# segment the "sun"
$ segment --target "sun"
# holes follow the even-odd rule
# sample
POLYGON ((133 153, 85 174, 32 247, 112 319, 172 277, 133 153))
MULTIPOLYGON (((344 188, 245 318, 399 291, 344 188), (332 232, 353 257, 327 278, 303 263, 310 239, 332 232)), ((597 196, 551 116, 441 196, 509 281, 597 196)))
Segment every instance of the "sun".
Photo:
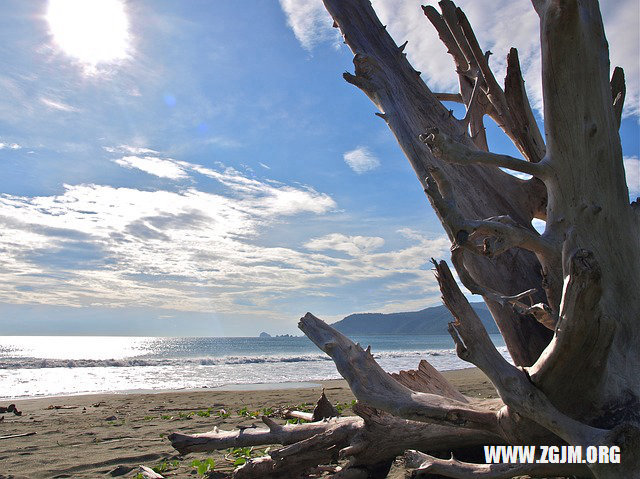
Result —
POLYGON ((119 0, 50 0, 47 15, 47 19, 55 44, 66 54, 78 60, 91 69, 95 69, 99 64, 108 63, 113 63, 126 58, 129 52, 130 46, 129 22, 123 1, 119 0))

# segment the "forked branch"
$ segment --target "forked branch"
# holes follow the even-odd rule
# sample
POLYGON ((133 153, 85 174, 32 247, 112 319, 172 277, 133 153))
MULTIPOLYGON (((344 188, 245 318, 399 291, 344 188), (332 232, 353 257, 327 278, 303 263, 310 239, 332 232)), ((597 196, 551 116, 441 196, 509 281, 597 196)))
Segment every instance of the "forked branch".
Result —
POLYGON ((474 61, 477 66, 486 86, 486 94, 491 103, 500 116, 508 119, 510 115, 504 94, 488 64, 488 59, 490 52, 483 52, 468 20, 462 9, 456 7, 456 15, 458 24, 462 31, 474 61))
POLYGON ((464 263, 464 255, 466 248, 459 246, 454 246, 451 251, 451 259, 462 283, 471 293, 481 295, 487 300, 494 301, 502 305, 510 305, 519 314, 532 316, 539 322, 549 329, 554 330, 558 319, 549 306, 543 303, 539 303, 531 305, 533 295, 538 291, 534 289, 528 290, 512 296, 504 295, 487 287, 481 286, 475 281, 468 271, 464 263), (526 304, 521 300, 528 297, 531 304, 526 304))
POLYGON ((516 49, 512 48, 507 57, 507 73, 504 90, 499 85, 488 63, 489 52, 483 52, 468 20, 462 10, 449 0, 439 1, 441 14, 432 6, 423 7, 424 14, 436 29, 440 38, 453 58, 459 79, 460 87, 459 99, 451 94, 435 96, 442 101, 455 101, 465 104, 467 112, 463 121, 465 126, 470 126, 472 139, 479 133, 483 138, 480 146, 474 138, 475 143, 483 150, 487 151, 483 122, 483 115, 487 114, 492 117, 526 158, 532 162, 539 162, 545 155, 545 144, 533 114, 526 92, 516 49))
POLYGON ((445 262, 435 263, 437 276, 444 303, 457 321, 450 323, 449 331, 456 345, 456 350, 459 357, 477 366, 487 375, 496 388, 500 396, 508 407, 519 414, 534 421, 571 444, 578 445, 593 445, 606 444, 609 431, 593 427, 579 422, 558 411, 541 390, 534 385, 524 371, 508 363, 496 349, 477 315, 459 288, 445 262))
MULTIPOLYGON (((425 192, 429 197, 437 210, 456 245, 464 246, 477 253, 492 256, 498 255, 511 248, 518 247, 534 252, 551 262, 556 262, 559 258, 558 249, 555 244, 549 241, 534 230, 523 227, 517 224, 507 216, 494 217, 484 220, 471 220, 464 218, 458 209, 453 197, 451 185, 438 168, 430 168, 431 177, 427 178, 425 192), (483 243, 482 247, 469 242, 479 236, 486 236, 491 238, 483 243)), ((537 164, 528 163, 526 164, 538 166, 537 164)))
POLYGON ((445 134, 440 132, 437 128, 433 128, 424 133, 420 138, 431 150, 434 155, 440 159, 449 163, 464 165, 473 164, 480 164, 506 168, 531 175, 539 178, 544 179, 546 171, 545 163, 534 163, 518 159, 510 156, 471 149, 459 142, 456 142, 445 134))

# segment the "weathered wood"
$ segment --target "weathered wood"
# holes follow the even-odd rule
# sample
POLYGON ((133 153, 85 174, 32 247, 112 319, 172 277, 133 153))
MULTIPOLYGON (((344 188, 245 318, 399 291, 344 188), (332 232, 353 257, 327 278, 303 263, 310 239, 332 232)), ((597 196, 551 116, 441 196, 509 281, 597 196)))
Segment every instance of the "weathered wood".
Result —
POLYGON ((353 410, 360 416, 336 418, 317 422, 294 425, 279 425, 269 418, 262 417, 268 428, 247 429, 243 431, 214 431, 197 435, 174 434, 169 436, 174 448, 183 454, 221 450, 230 447, 240 447, 281 444, 287 447, 273 450, 270 455, 249 461, 233 474, 234 479, 251 478, 272 478, 291 477, 313 469, 319 464, 326 464, 339 457, 350 458, 350 464, 365 469, 379 467, 380 462, 389 462, 409 448, 416 448, 427 451, 440 451, 455 447, 467 447, 498 443, 496 436, 486 431, 434 425, 425 428, 423 423, 408 421, 357 403, 353 410))
POLYGON ((337 409, 330 403, 325 394, 324 387, 322 393, 316 404, 312 413, 290 409, 286 409, 282 412, 282 416, 287 419, 300 419, 311 422, 314 422, 339 416, 337 409))
POLYGON ((587 445, 605 444, 608 432, 576 421, 557 410, 544 394, 532 384, 525 372, 508 363, 497 350, 476 313, 460 290, 445 262, 435 263, 437 277, 442 294, 443 301, 456 320, 449 324, 449 331, 456 345, 456 351, 459 357, 479 367, 491 380, 507 407, 501 414, 502 421, 510 414, 509 409, 538 423, 550 431, 572 444, 587 445))
POLYGON ((305 421, 312 422, 313 420, 313 413, 301 411, 290 409, 286 409, 282 412, 282 416, 286 419, 301 419, 305 421))
POLYGON ((31 436, 37 434, 36 432, 30 432, 26 433, 16 434, 0 436, 0 440, 11 439, 15 438, 26 437, 31 436))
POLYGON ((425 360, 420 360, 417 370, 401 371, 397 373, 390 373, 391 377, 406 387, 415 391, 420 392, 435 394, 451 398, 465 403, 469 402, 467 398, 451 385, 430 363, 425 360))
POLYGON ((491 165, 506 168, 528 174, 541 178, 544 177, 546 165, 539 163, 534 163, 522 160, 506 155, 480 151, 475 148, 470 148, 458 142, 454 141, 449 137, 441 132, 436 128, 432 128, 419 137, 430 148, 432 153, 438 158, 449 163, 461 165, 478 164, 491 165))
POLYGON ((150 479, 163 479, 165 478, 161 474, 157 473, 150 468, 140 464, 139 468, 140 474, 142 474, 145 478, 150 479))
POLYGON ((505 81, 504 95, 513 121, 511 126, 511 130, 514 141, 526 159, 532 162, 540 162, 545 155, 546 147, 531 108, 526 91, 519 61, 517 48, 511 48, 507 58, 507 70, 505 81))
POLYGON ((178 433, 173 433, 168 437, 173 447, 183 454, 224 449, 231 447, 245 447, 266 444, 281 444, 286 445, 305 440, 317 434, 324 433, 328 428, 349 428, 358 424, 351 418, 338 418, 331 421, 329 426, 324 423, 313 422, 297 425, 288 424, 284 425, 279 425, 271 419, 263 415, 262 420, 269 428, 253 428, 240 431, 223 431, 215 430, 210 432, 190 435, 178 433))
POLYGON ((548 1, 539 9, 541 36, 542 72, 547 150, 545 159, 554 171, 545 181, 548 192, 547 225, 544 236, 564 242, 562 273, 565 283, 559 322, 554 340, 530 371, 533 382, 558 406, 575 417, 603 427, 613 427, 621 421, 640 421, 640 381, 636 372, 640 364, 640 349, 635 346, 640 342, 640 330, 637 326, 640 315, 637 287, 640 282, 640 230, 629 205, 618 126, 618 114, 612 100, 613 93, 623 91, 621 71, 610 82, 608 48, 597 1, 572 0, 564 2, 548 1), (571 268, 579 268, 582 261, 573 255, 580 250, 591 251, 587 264, 597 262, 602 290, 599 299, 587 307, 578 297, 577 290, 566 283, 566 277, 573 277, 571 268))
MULTIPOLYGON (((469 165, 461 166, 444 163, 432 155, 429 148, 418 139, 428 128, 437 126, 441 132, 470 148, 478 148, 459 120, 453 118, 418 75, 378 20, 370 3, 365 0, 324 0, 325 6, 342 32, 346 43, 354 53, 355 75, 346 74, 345 78, 363 91, 386 117, 386 121, 411 164, 421 184, 425 189, 430 167, 439 167, 452 184, 455 197, 460 199, 458 206, 465 218, 480 220, 491 216, 508 215, 524 227, 530 227, 530 200, 521 194, 521 181, 504 173, 496 167, 469 165)), ((539 263, 533 254, 509 251, 497 258, 469 257, 467 268, 476 280, 505 295, 513 295, 529 289, 537 289, 536 302, 545 302, 539 263)), ((551 338, 550 332, 531 318, 520 316, 509 306, 489 301, 488 305, 516 364, 532 365, 551 338)), ((473 74, 476 61, 457 22, 456 9, 452 2, 441 2, 441 8, 446 10, 442 15, 458 45, 461 53, 455 53, 462 75, 473 74)), ((473 83, 461 91, 463 99, 472 97, 473 83)))
POLYGON ((326 397, 324 389, 323 388, 321 395, 316 404, 312 416, 312 421, 318 421, 329 418, 336 417, 339 415, 337 410, 326 397))
POLYGON ((405 463, 408 468, 413 469, 410 478, 431 477, 436 474, 458 479, 509 479, 520 476, 543 477, 562 475, 570 476, 593 477, 587 466, 582 464, 554 464, 550 463, 514 464, 475 464, 462 462, 452 458, 448 460, 441 459, 412 450, 405 453, 405 463))
POLYGON ((385 411, 398 417, 420 422, 428 422, 442 425, 463 427, 491 432, 498 435, 499 431, 497 419, 495 412, 477 408, 470 404, 440 395, 414 391, 399 383, 379 366, 369 351, 366 351, 333 328, 308 312, 300 321, 299 328, 321 349, 333 359, 339 372, 346 381, 357 399, 374 408, 385 411))

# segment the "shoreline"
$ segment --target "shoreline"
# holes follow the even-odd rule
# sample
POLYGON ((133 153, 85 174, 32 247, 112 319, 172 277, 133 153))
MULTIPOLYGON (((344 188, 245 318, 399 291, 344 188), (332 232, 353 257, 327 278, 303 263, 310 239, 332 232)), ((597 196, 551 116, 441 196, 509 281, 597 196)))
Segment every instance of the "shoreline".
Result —
MULTIPOLYGON (((176 464, 170 470, 162 474, 166 477, 190 477, 192 461, 210 458, 216 462, 216 470, 227 471, 233 466, 226 451, 192 454, 182 458, 170 445, 166 437, 171 432, 195 433, 209 431, 216 427, 226 431, 259 423, 260 414, 270 414, 280 407, 312 408, 324 388, 329 401, 342 405, 344 415, 353 415, 350 407, 353 396, 345 380, 317 381, 318 386, 302 388, 273 389, 225 390, 217 388, 139 393, 108 393, 11 400, 22 413, 22 417, 6 412, 0 424, 0 436, 36 434, 3 439, 1 443, 0 456, 2 474, 35 479, 61 477, 93 478, 101 476, 110 477, 113 471, 128 471, 117 477, 133 478, 140 463, 152 468, 166 462, 176 464)), ((462 392, 472 398, 496 397, 495 391, 486 377, 475 368, 443 372, 446 378, 462 392)), ((285 422, 274 415, 274 420, 280 423, 285 422)), ((7 406, 8 401, 1 401, 0 405, 7 406)))
POLYGON ((230 383, 219 386, 211 387, 204 386, 199 388, 159 389, 135 389, 108 391, 88 392, 81 392, 70 394, 59 394, 22 397, 4 397, 0 396, 0 403, 13 402, 44 399, 67 398, 95 396, 110 395, 141 395, 148 394, 181 393, 214 391, 253 391, 316 388, 320 386, 322 382, 333 381, 339 381, 341 378, 322 380, 313 380, 294 382, 290 381, 257 383, 230 383))
MULTIPOLYGON (((105 395, 123 395, 177 393, 199 392, 210 391, 256 391, 290 389, 311 389, 319 387, 323 382, 344 380, 340 377, 325 379, 309 379, 297 381, 267 382, 243 383, 228 383, 217 386, 204 386, 195 388, 187 387, 183 388, 141 389, 127 389, 108 391, 92 391, 17 397, 3 396, 0 395, 0 403, 45 399, 81 397, 105 395)), ((454 369, 439 371, 446 376, 450 376, 455 380, 459 371, 476 370, 475 366, 470 368, 454 369)))

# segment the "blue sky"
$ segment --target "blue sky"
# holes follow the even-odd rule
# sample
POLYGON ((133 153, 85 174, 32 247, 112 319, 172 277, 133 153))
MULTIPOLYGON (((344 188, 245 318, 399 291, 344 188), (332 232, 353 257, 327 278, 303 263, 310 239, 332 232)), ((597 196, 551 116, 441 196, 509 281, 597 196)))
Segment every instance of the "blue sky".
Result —
MULTIPOLYGON (((341 72, 352 69, 351 54, 342 43, 318 0, 236 1, 129 1, 122 5, 126 17, 107 17, 114 31, 124 18, 124 37, 105 33, 107 40, 88 48, 102 30, 75 8, 73 16, 62 10, 54 22, 48 1, 4 1, 0 27, 0 165, 0 334, 38 334, 254 335, 261 331, 295 334, 297 319, 308 310, 333 321, 355 311, 409 311, 439 303, 439 294, 427 261, 432 257, 447 258, 448 242, 409 165, 367 97, 341 79, 341 72), (68 39, 56 33, 56 20, 67 34, 80 25, 79 37, 68 39), (97 62, 93 56, 102 49, 113 58, 97 62)), ((519 47, 533 104, 540 106, 535 16, 528 1, 506 2, 501 15, 491 17, 484 1, 462 2, 485 48, 491 48, 499 78, 509 46, 519 47)), ((637 2, 625 0, 631 10, 612 8, 621 2, 602 2, 614 62, 627 71, 629 97, 621 131, 631 193, 640 194, 638 128, 638 55, 637 2)), ((452 88, 455 80, 451 63, 421 12, 419 2, 376 0, 374 5, 399 44, 409 38, 408 54, 436 91, 452 88)), ((489 126, 490 141, 495 150, 517 154, 494 127, 489 126)))

